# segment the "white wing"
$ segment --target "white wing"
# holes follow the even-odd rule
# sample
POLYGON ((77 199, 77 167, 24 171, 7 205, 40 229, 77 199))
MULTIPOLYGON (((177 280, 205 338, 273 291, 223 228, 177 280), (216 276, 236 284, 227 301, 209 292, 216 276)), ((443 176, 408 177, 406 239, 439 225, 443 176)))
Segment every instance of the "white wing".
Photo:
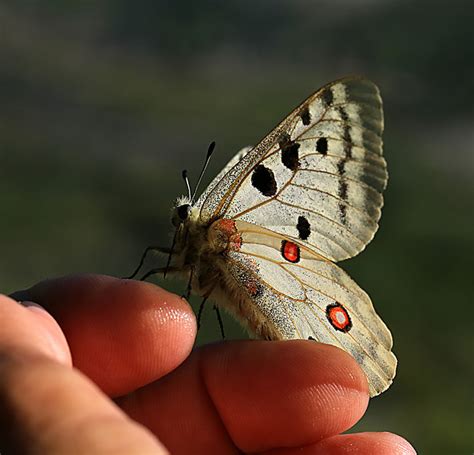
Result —
POLYGON ((301 104, 253 149, 235 157, 213 181, 197 203, 201 221, 216 230, 219 238, 229 240, 228 248, 221 253, 224 259, 218 263, 225 278, 222 284, 231 299, 227 307, 258 336, 270 339, 312 339, 341 347, 353 356, 367 375, 371 396, 381 393, 392 383, 396 368, 396 358, 391 351, 392 341, 390 332, 375 311, 369 297, 348 275, 331 262, 353 257, 369 243, 378 227, 383 201, 382 194, 387 182, 386 164, 382 154, 383 111, 378 88, 366 79, 347 78, 325 86, 301 104))
MULTIPOLYGON (((244 156, 248 154, 253 148, 252 146, 247 146, 238 151, 230 160, 211 182, 206 189, 204 194, 208 194, 212 192, 217 185, 230 170, 238 163, 242 160, 244 156)), ((196 204, 196 206, 199 206, 200 202, 204 198, 201 196, 199 200, 196 204)))
MULTIPOLYGON (((245 311, 246 322, 252 332, 261 338, 276 339, 311 339, 340 347, 353 356, 367 375, 371 397, 387 390, 395 374, 397 360, 392 351, 392 338, 390 332, 375 311, 369 297, 343 270, 303 245, 291 242, 298 253, 297 258, 285 257, 284 245, 288 245, 288 241, 282 236, 244 222, 237 222, 236 226, 241 238, 240 249, 227 252, 227 271, 236 287, 246 295, 252 309, 245 311)), ((235 307, 229 309, 240 316, 235 307)))
POLYGON ((387 182, 386 164, 382 156, 383 111, 379 91, 373 83, 364 79, 348 78, 325 86, 300 105, 255 147, 240 159, 231 160, 233 167, 220 174, 211 184, 196 204, 204 221, 225 217, 260 225, 291 238, 310 245, 323 256, 334 261, 346 259, 359 253, 372 238, 377 229, 383 202, 382 194, 387 182))

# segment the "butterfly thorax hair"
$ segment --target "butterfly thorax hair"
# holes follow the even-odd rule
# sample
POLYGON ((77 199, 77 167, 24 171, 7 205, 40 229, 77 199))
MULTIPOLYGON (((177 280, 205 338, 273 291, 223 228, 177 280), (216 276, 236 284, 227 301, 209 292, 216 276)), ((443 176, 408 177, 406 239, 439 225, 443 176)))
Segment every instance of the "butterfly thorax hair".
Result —
POLYGON ((267 339, 278 338, 277 333, 273 325, 268 323, 264 324, 262 315, 226 271, 226 252, 240 249, 241 237, 233 220, 224 218, 204 221, 200 218, 200 208, 193 206, 191 200, 186 197, 180 197, 176 202, 172 217, 172 221, 176 228, 173 252, 170 264, 170 272, 183 272, 189 277, 192 273, 191 288, 193 293, 206 298, 212 295, 212 299, 239 319, 252 335, 267 339))
POLYGON ((219 270, 218 265, 219 255, 228 248, 229 238, 219 230, 213 229, 212 222, 201 220, 199 208, 195 207, 189 197, 182 196, 176 202, 172 217, 172 222, 176 229, 172 258, 170 264, 170 271, 182 271, 188 273, 192 270, 193 275, 192 286, 193 292, 204 296, 211 291, 219 277, 219 270))

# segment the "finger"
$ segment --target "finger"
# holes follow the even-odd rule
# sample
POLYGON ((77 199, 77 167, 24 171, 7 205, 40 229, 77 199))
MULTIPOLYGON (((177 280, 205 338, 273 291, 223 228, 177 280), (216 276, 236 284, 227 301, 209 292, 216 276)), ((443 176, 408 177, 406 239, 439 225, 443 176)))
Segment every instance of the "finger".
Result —
POLYGON ((134 453, 147 454, 163 454, 168 453, 150 432, 128 418, 90 381, 76 370, 61 364, 41 352, 35 352, 22 346, 11 349, 11 345, 6 346, 0 345, 0 451, 7 453, 103 453, 126 454, 134 453))
POLYGON ((194 315, 189 305, 181 298, 149 283, 130 280, 122 280, 107 276, 97 275, 77 275, 41 282, 25 292, 29 298, 45 307, 59 323, 69 343, 74 365, 88 376, 108 394, 114 396, 127 393, 164 375, 175 368, 187 357, 192 348, 196 332, 196 324, 194 315))
POLYGON ((261 453, 262 455, 345 455, 349 453, 352 455, 416 455, 416 451, 406 440, 395 434, 385 432, 381 433, 370 432, 366 433, 358 433, 343 435, 339 435, 328 438, 316 444, 300 448, 289 448, 273 450, 261 453))
POLYGON ((5 351, 21 349, 28 350, 32 352, 41 353, 67 365, 71 365, 71 355, 64 335, 60 328, 54 319, 42 308, 29 302, 25 302, 21 305, 6 296, 0 295, 0 319, 1 323, 0 338, 0 345, 5 351))
POLYGON ((13 453, 69 453, 72 447, 78 453, 95 453, 98 447, 114 447, 121 450, 128 447, 146 447, 149 453, 166 453, 149 433, 137 425, 129 422, 120 410, 110 402, 88 381, 70 368, 71 362, 69 351, 63 334, 54 319, 44 310, 36 306, 25 307, 5 296, 0 296, 0 319, 2 326, 0 333, 0 450, 13 453), (107 440, 112 433, 117 437, 107 440))
POLYGON ((181 367, 163 379, 147 386, 130 396, 118 400, 127 413, 153 431, 173 453, 232 453, 237 449, 246 452, 256 452, 281 447, 294 447, 305 446, 342 432, 354 425, 365 411, 368 403, 368 387, 364 374, 353 359, 345 352, 332 346, 299 340, 279 342, 249 341, 223 343, 195 351, 181 367))

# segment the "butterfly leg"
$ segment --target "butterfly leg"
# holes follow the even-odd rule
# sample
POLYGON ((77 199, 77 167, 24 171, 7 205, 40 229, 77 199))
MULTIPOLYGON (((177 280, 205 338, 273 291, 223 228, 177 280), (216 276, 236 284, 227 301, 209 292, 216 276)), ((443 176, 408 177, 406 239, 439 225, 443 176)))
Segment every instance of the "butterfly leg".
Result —
POLYGON ((192 282, 194 274, 194 269, 195 268, 191 267, 190 272, 190 274, 187 286, 186 291, 184 295, 181 297, 187 300, 188 300, 191 294, 192 288, 192 282))
POLYGON ((204 305, 207 300, 207 296, 205 297, 204 297, 200 305, 197 316, 197 327, 198 331, 199 331, 201 324, 201 319, 204 306, 204 305))
POLYGON ((149 277, 152 275, 163 273, 166 271, 169 272, 174 272, 179 271, 179 269, 172 267, 163 267, 159 268, 155 268, 150 270, 144 275, 140 278, 140 281, 144 281, 149 277))
POLYGON ((130 276, 122 278, 125 279, 132 279, 136 276, 143 265, 146 258, 146 257, 150 251, 156 251, 168 254, 170 253, 170 249, 156 246, 148 246, 143 253, 138 266, 135 270, 130 276))
POLYGON ((222 339, 225 340, 225 336, 223 323, 219 309, 217 305, 213 305, 215 306, 213 307, 216 313, 219 324, 220 329, 221 333, 222 339))
POLYGON ((201 322, 201 318, 204 306, 205 303, 211 294, 214 289, 214 285, 203 297, 203 299, 200 305, 197 316, 197 324, 198 330, 199 330, 201 322))

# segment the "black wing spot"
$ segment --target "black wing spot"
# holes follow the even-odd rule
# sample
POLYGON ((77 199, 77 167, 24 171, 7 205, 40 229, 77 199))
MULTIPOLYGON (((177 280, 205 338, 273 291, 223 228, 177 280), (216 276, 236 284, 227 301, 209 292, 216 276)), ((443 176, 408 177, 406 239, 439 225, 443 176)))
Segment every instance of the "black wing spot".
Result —
POLYGON ((252 174, 251 181, 253 186, 265 196, 271 197, 275 195, 277 191, 277 186, 273 171, 261 164, 257 166, 254 170, 252 174))
POLYGON ((344 158, 338 162, 337 167, 338 172, 340 176, 344 175, 345 171, 346 159, 344 158))
POLYGON ((300 144, 295 143, 282 150, 282 154, 281 158, 284 165, 291 170, 296 170, 299 166, 299 150, 300 144))
POLYGON ((349 120, 349 116, 344 108, 345 107, 340 106, 338 109, 338 111, 340 115, 342 120, 346 122, 349 120))
POLYGON ((340 203, 338 207, 339 209, 340 217, 342 224, 346 225, 347 219, 346 220, 347 214, 347 208, 346 204, 342 203, 340 203))
POLYGON ((344 157, 338 162, 337 167, 338 172, 342 177, 345 173, 345 168, 347 161, 352 159, 352 140, 350 132, 350 127, 345 124, 343 134, 344 147, 343 149, 344 153, 344 157))
POLYGON ((310 124, 311 120, 311 115, 308 106, 305 106, 300 113, 300 116, 302 120, 303 125, 307 126, 308 125, 310 124))
POLYGON ((345 141, 343 150, 345 155, 347 159, 351 159, 352 157, 352 148, 350 143, 346 142, 345 141))
POLYGON ((319 138, 316 143, 316 151, 324 155, 326 155, 328 150, 328 143, 327 138, 321 137, 323 138, 319 138))
POLYGON ((300 165, 299 158, 299 150, 300 144, 292 141, 287 133, 283 133, 280 137, 279 141, 279 145, 281 150, 281 158, 282 162, 288 169, 292 170, 296 170, 300 165))
POLYGON ((348 186, 347 182, 343 180, 340 180, 338 189, 339 197, 344 200, 347 200, 347 196, 348 186))
MULTIPOLYGON (((344 201, 347 201, 347 197, 348 185, 346 181, 342 179, 339 180, 338 193, 339 197, 344 201)), ((340 202, 338 206, 340 218, 341 222, 345 225, 347 221, 347 206, 345 202, 340 202)), ((346 165, 344 160, 339 163, 341 166, 342 172, 346 171, 342 165, 346 165)))
POLYGON ((303 216, 299 216, 298 218, 298 222, 296 226, 297 229, 299 234, 299 238, 303 240, 309 239, 308 238, 311 232, 310 225, 310 224, 307 219, 303 216))
POLYGON ((309 335, 308 340, 315 341, 317 340, 313 337, 311 336, 310 336, 309 335))
POLYGON ((322 98, 327 107, 331 106, 331 105, 333 102, 334 98, 333 93, 331 88, 328 88, 324 90, 322 94, 322 98))
POLYGON ((343 134, 344 146, 344 153, 347 159, 351 159, 352 157, 352 140, 350 132, 350 127, 347 125, 345 125, 343 134))

